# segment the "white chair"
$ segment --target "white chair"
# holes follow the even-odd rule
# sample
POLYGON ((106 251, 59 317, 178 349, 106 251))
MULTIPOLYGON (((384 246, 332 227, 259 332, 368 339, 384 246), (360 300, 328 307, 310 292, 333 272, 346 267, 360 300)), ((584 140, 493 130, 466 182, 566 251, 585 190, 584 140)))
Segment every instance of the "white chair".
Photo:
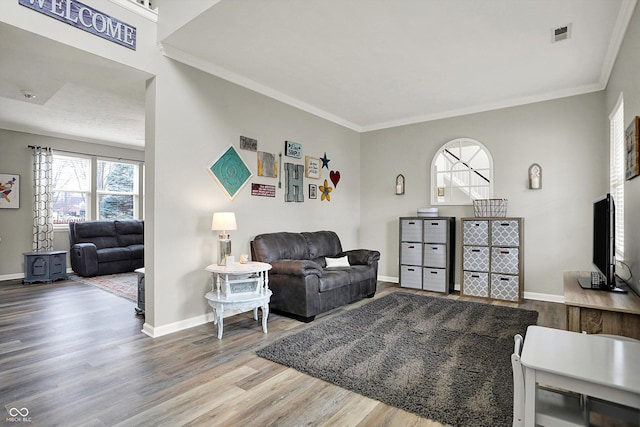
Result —
MULTIPOLYGON (((552 426, 563 427, 588 426, 587 414, 582 408, 580 395, 550 389, 539 386, 536 389, 536 407, 535 422, 536 426, 552 426)), ((523 341, 522 335, 516 334, 515 339, 514 352, 511 357, 513 372, 514 389, 513 410, 513 427, 524 427, 525 380, 524 371, 520 359, 523 341)))

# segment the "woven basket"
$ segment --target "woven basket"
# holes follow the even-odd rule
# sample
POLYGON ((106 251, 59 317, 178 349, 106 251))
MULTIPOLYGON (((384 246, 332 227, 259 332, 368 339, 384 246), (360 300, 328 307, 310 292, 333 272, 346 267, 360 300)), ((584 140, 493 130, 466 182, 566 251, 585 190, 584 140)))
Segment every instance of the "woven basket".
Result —
POLYGON ((474 213, 476 217, 506 217, 507 212, 508 200, 506 199, 478 199, 474 200, 473 199, 474 213))

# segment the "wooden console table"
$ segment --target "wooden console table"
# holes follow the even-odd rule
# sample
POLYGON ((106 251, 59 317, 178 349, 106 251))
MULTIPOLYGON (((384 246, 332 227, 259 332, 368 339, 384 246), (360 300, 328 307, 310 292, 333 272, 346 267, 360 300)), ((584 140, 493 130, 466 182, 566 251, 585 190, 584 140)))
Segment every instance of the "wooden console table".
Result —
POLYGON ((640 339, 640 298, 631 288, 627 294, 621 294, 598 290, 582 289, 578 283, 578 277, 589 276, 590 272, 564 272, 564 295, 566 310, 567 330, 576 332, 599 333, 619 335, 640 339))

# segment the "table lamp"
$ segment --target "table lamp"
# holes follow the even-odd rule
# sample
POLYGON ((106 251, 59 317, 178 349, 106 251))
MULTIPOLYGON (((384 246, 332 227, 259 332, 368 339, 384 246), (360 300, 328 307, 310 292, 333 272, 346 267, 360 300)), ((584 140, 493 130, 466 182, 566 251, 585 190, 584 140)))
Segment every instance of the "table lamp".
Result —
POLYGON ((227 232, 227 230, 237 230, 235 215, 233 212, 218 212, 213 214, 212 224, 211 229, 215 231, 220 231, 218 238, 218 265, 226 265, 226 256, 231 255, 231 241, 230 236, 227 232))

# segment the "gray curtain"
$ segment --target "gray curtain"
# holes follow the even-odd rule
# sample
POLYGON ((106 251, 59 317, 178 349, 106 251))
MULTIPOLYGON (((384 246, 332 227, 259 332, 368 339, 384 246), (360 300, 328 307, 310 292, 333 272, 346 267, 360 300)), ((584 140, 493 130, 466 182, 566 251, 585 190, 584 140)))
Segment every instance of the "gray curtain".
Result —
POLYGON ((52 209, 52 157, 51 148, 36 146, 32 146, 33 156, 33 188, 34 192, 33 215, 33 251, 49 251, 53 250, 53 232, 52 209))

